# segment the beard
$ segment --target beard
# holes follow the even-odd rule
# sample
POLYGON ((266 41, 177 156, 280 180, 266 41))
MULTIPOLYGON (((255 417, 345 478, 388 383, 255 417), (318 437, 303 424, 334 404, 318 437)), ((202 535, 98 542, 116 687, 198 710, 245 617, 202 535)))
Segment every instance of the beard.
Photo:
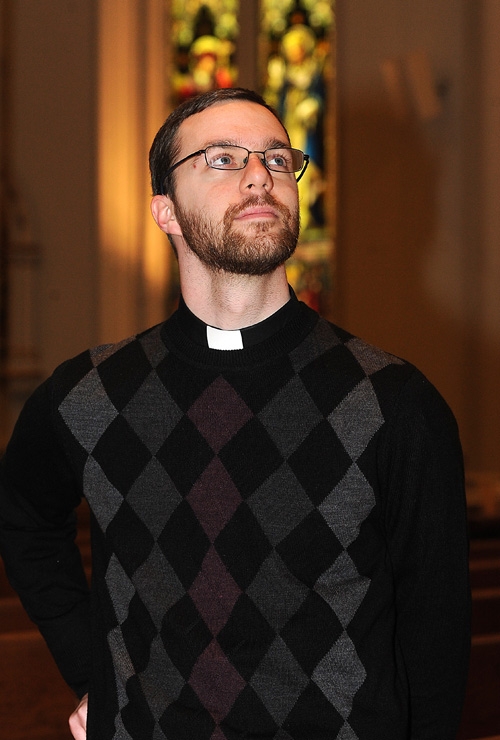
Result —
POLYGON ((208 267, 213 271, 242 275, 263 275, 271 273, 292 255, 297 245, 299 230, 299 210, 291 211, 267 192, 264 196, 250 196, 242 203, 228 207, 221 222, 215 222, 202 212, 196 213, 184 211, 180 204, 176 204, 176 216, 185 241, 190 250, 208 267), (281 216, 281 228, 277 229, 274 221, 254 221, 244 234, 234 228, 233 220, 248 207, 270 205, 281 216))

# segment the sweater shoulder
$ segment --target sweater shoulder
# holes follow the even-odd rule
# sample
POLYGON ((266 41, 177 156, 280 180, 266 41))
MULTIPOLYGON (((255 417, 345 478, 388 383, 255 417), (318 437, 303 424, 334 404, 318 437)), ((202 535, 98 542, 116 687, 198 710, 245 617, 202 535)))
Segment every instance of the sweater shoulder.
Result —
POLYGON ((87 386, 96 385, 91 382, 92 378, 99 379, 99 385, 114 387, 120 385, 132 376, 142 376, 160 363, 167 351, 161 337, 162 323, 138 334, 130 336, 118 342, 99 345, 86 350, 64 362, 55 369, 50 379, 53 401, 56 407, 78 386, 87 386))
POLYGON ((331 360, 337 371, 360 381, 366 378, 373 379, 377 377, 393 378, 395 382, 404 383, 410 376, 420 372, 412 363, 381 348, 369 343, 337 325, 325 319, 320 318, 306 341, 307 347, 303 346, 301 350, 306 362, 304 364, 331 360))
POLYGON ((321 317, 307 338, 292 355, 292 360, 301 377, 320 402, 320 407, 325 409, 345 405, 352 409, 368 404, 377 409, 386 422, 401 406, 418 404, 420 398, 432 396, 436 401, 439 394, 419 369, 412 363, 364 340, 321 317))

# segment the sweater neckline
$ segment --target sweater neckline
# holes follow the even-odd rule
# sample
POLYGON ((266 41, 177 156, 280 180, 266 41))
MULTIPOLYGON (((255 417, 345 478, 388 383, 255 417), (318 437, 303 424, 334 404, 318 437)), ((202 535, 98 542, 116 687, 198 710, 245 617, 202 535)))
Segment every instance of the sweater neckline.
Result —
POLYGON ((253 325, 244 327, 240 329, 228 331, 222 330, 218 327, 208 325, 193 313, 180 295, 178 311, 178 319, 183 332, 200 346, 222 349, 231 349, 235 351, 257 344, 272 336, 290 321, 299 310, 298 300, 293 289, 289 285, 289 300, 280 308, 267 318, 253 325), (217 343, 221 344, 217 347, 217 343))
POLYGON ((312 329, 319 319, 319 315, 305 304, 295 299, 292 310, 288 312, 287 319, 278 326, 273 333, 262 340, 239 349, 213 349, 195 340, 190 332, 186 332, 181 308, 177 310, 163 325, 161 331, 162 338, 168 349, 185 361, 199 367, 211 367, 215 369, 229 368, 245 368, 266 364, 281 356, 290 352, 302 342, 312 329))

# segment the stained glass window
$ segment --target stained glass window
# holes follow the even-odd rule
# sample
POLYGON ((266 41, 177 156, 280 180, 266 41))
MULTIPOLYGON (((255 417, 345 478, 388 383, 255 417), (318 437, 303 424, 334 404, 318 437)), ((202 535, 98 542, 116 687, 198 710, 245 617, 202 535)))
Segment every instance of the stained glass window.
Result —
POLYGON ((324 313, 329 313, 328 301, 331 293, 335 207, 334 166, 335 145, 334 134, 332 42, 334 25, 334 0, 261 0, 261 70, 263 94, 267 101, 277 109, 289 133, 292 145, 307 152, 310 157, 310 164, 299 184, 301 224, 301 243, 294 257, 288 265, 288 276, 301 298, 324 313))
POLYGON ((194 95, 208 90, 233 86, 237 81, 237 72, 234 61, 235 48, 239 30, 238 18, 239 0, 173 0, 171 8, 172 34, 174 49, 172 85, 173 105, 177 104, 194 95))
POLYGON ((310 165, 299 185, 301 220, 301 239, 294 256, 287 264, 288 277, 300 298, 327 316, 332 312, 332 289, 336 211, 335 167, 335 112, 333 48, 335 16, 333 0, 205 0, 165 0, 169 13, 169 36, 172 40, 169 70, 171 107, 200 92, 239 84, 256 89, 277 109, 290 135, 292 145, 309 153, 310 165))

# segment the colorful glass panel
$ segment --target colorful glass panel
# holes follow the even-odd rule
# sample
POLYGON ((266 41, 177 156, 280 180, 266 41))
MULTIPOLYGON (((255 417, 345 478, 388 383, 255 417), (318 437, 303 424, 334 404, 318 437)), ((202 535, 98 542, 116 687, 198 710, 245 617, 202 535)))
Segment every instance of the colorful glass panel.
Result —
POLYGON ((294 257, 288 265, 288 277, 301 298, 324 313, 330 313, 329 301, 331 293, 335 199, 334 176, 334 138, 332 44, 334 25, 334 0, 261 0, 262 89, 265 98, 279 113, 289 133, 292 145, 307 152, 310 157, 310 164, 299 184, 301 225, 301 243, 294 257))
POLYGON ((237 81, 237 72, 234 62, 235 46, 239 31, 238 16, 240 0, 173 0, 171 7, 172 36, 174 50, 172 84, 172 103, 175 105, 192 96, 209 90, 234 86, 237 81))

